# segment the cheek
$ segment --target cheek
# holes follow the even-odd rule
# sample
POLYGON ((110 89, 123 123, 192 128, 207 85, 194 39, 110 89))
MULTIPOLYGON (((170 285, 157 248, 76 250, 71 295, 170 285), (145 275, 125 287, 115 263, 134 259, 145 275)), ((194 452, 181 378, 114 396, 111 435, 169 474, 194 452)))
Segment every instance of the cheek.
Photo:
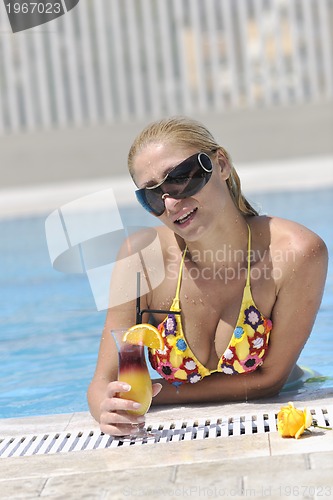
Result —
POLYGON ((208 207, 215 210, 223 210, 227 204, 230 199, 230 194, 226 182, 213 176, 210 181, 196 197, 195 197, 202 207, 208 207))

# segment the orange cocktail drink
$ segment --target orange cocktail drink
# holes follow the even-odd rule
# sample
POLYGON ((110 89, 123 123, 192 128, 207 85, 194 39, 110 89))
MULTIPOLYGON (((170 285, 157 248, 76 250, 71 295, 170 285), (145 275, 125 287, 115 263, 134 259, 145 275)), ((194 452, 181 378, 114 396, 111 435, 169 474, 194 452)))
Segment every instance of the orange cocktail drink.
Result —
POLYGON ((142 343, 138 344, 131 343, 129 340, 125 341, 125 337, 127 330, 120 329, 118 330, 113 330, 112 333, 116 343, 118 351, 118 380, 127 383, 131 386, 131 390, 127 392, 120 392, 118 397, 129 400, 132 400, 141 404, 141 407, 137 410, 130 410, 129 413, 140 415, 144 415, 148 410, 151 404, 152 398, 152 384, 145 357, 144 347, 142 343))
POLYGON ((118 371, 118 380, 127 383, 131 386, 131 390, 127 392, 118 393, 120 398, 136 401, 142 405, 138 410, 132 410, 128 412, 130 413, 138 415, 144 415, 148 410, 151 404, 152 398, 152 383, 146 363, 145 358, 144 347, 141 345, 136 345, 125 342, 119 342, 120 346, 118 353, 119 364, 118 371))
MULTIPOLYGON (((121 398, 134 401, 140 403, 141 407, 136 410, 130 410, 129 413, 136 415, 144 415, 148 410, 152 401, 152 383, 146 362, 144 347, 145 346, 155 349, 163 349, 163 340, 158 330, 153 326, 149 324, 135 324, 127 330, 121 329, 111 331, 113 337, 116 343, 118 352, 118 380, 127 383, 131 386, 131 390, 127 392, 121 392, 117 395, 121 398)), ((133 423, 130 434, 121 437, 120 439, 155 438, 157 432, 147 431, 144 427, 144 422, 140 423, 133 423)))

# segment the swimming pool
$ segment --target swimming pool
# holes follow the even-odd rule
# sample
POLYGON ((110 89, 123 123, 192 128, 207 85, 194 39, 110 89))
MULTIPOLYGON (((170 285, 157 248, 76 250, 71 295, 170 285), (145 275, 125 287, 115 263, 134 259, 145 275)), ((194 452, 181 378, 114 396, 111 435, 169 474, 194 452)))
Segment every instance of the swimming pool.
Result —
MULTIPOLYGON (((45 237, 45 216, 0 221, 1 238, 0 243, 0 290, 2 306, 0 312, 1 352, 0 377, 0 418, 87 411, 86 389, 94 371, 100 335, 103 326, 105 311, 98 312, 87 279, 84 275, 71 275, 58 272, 51 268, 45 237)), ((333 204, 333 188, 313 191, 257 193, 248 197, 265 212, 298 221, 318 233, 325 240, 331 255, 333 251, 333 230, 331 219, 333 204)), ((333 343, 331 339, 331 330, 333 322, 333 265, 330 261, 328 278, 322 303, 312 334, 301 355, 300 363, 319 371, 327 379, 322 387, 333 387, 333 343)), ((156 220, 134 206, 120 209, 123 221, 129 225, 152 226, 156 220)))

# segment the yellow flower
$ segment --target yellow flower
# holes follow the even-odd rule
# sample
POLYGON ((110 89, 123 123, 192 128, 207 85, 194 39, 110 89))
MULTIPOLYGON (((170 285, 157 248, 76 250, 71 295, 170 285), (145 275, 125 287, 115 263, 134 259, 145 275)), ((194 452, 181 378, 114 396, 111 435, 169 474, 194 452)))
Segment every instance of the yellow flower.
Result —
POLYGON ((302 411, 295 408, 293 403, 289 401, 288 405, 281 408, 277 416, 277 425, 279 434, 283 437, 294 437, 297 439, 303 434, 306 429, 312 425, 312 415, 306 408, 302 411))

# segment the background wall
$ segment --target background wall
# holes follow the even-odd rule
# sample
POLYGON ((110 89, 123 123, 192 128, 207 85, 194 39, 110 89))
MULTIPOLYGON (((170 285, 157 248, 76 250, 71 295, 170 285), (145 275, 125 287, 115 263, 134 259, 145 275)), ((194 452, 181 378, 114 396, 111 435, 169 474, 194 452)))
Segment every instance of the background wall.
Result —
POLYGON ((82 0, 77 7, 65 15, 47 24, 14 34, 10 29, 3 2, 0 6, 0 188, 41 184, 126 174, 127 151, 134 137, 146 123, 156 118, 173 114, 186 114, 204 121, 223 145, 230 151, 235 163, 332 154, 333 118, 333 69, 332 52, 333 0, 112 0, 82 0))
MULTIPOLYGON (((134 137, 147 122, 143 120, 134 123, 41 131, 33 133, 21 133, 0 138, 0 152, 1 188, 19 186, 32 186, 67 181, 81 181, 91 178, 127 175, 127 152, 134 137)), ((333 155, 333 107, 331 103, 312 104, 274 108, 267 110, 243 110, 214 113, 192 113, 193 117, 202 120, 229 151, 235 164, 262 161, 273 159, 300 158, 309 156, 333 155)))

